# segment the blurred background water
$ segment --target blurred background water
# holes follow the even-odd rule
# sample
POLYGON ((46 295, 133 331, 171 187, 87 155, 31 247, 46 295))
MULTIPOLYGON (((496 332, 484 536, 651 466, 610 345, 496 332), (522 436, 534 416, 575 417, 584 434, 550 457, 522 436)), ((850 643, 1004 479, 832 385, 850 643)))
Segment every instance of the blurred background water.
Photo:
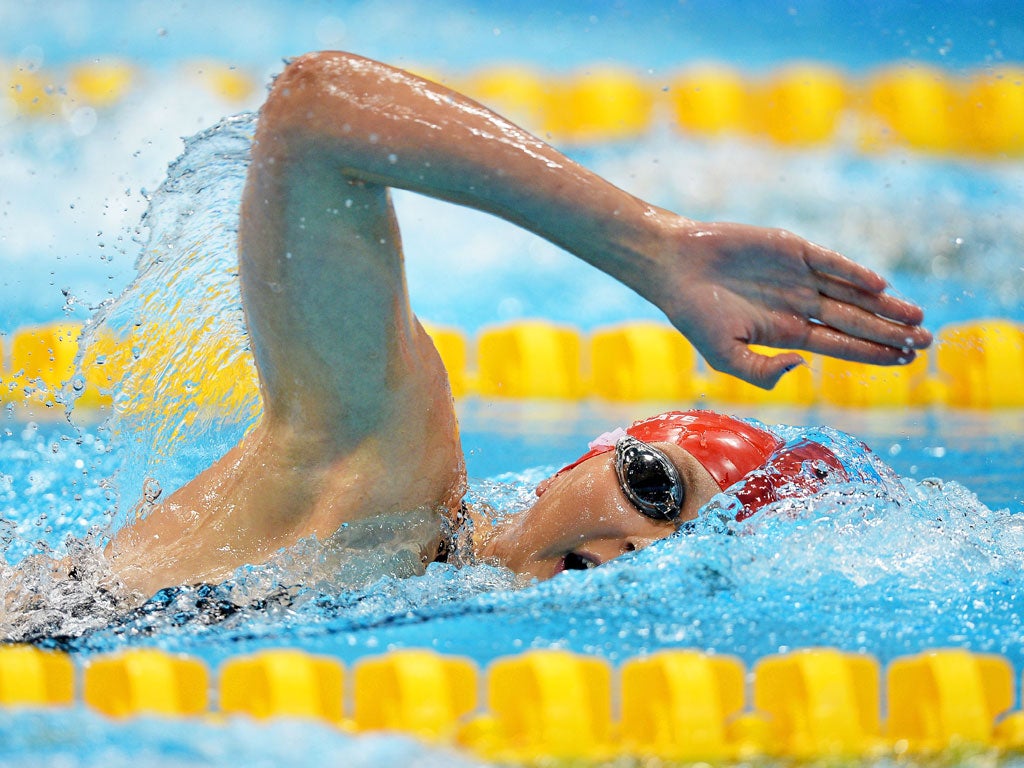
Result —
MULTIPOLYGON (((794 61, 811 60, 833 66, 854 79, 888 63, 907 60, 963 73, 1024 59, 1024 30, 1016 3, 954 1, 853 4, 820 2, 687 2, 447 3, 432 6, 410 2, 151 2, 59 0, 52 2, 9 2, 0 7, 0 70, 38 72, 52 92, 65 88, 67 67, 99 61, 126 61, 133 70, 131 87, 113 104, 98 108, 64 103, 28 116, 0 97, 0 330, 9 332, 23 322, 86 316, 90 308, 121 291, 131 277, 147 190, 154 190, 187 137, 227 114, 258 107, 269 79, 287 57, 318 48, 339 47, 428 73, 458 85, 471 73, 511 62, 549 75, 582 74, 604 62, 617 63, 656 83, 699 61, 718 61, 756 78, 794 61), (253 86, 226 97, 211 81, 231 67, 253 86)), ((634 141, 565 148, 630 191, 691 215, 792 227, 893 275, 898 285, 926 303, 936 323, 985 313, 1020 314, 1020 248, 1021 162, 975 161, 891 151, 867 158, 848 142, 792 152, 741 137, 709 142, 665 127, 664 121, 634 141)), ((413 298, 424 318, 472 330, 484 322, 549 313, 587 327, 606 320, 649 315, 651 310, 550 246, 484 217, 400 195, 413 298), (582 287, 593 300, 565 302, 582 287), (483 279, 486 291, 467 291, 483 279), (460 273, 466 280, 437 278, 460 273)))
MULTIPOLYGON (((616 63, 668 88, 676 72, 699 61, 719 61, 756 80, 795 60, 810 60, 837 68, 852 82, 898 60, 939 67, 955 76, 1024 61, 1024 18, 1013 2, 645 2, 482 3, 344 2, 57 2, 0 4, 0 73, 37 72, 46 84, 38 113, 19 105, 16 92, 0 95, 0 335, 34 322, 86 318, 101 306, 118 322, 130 323, 162 273, 117 303, 148 243, 166 244, 167 271, 187 262, 189 237, 202 232, 220 276, 184 271, 182 295, 199 302, 203 288, 231 271, 234 206, 246 154, 237 141, 223 167, 210 162, 210 141, 193 142, 171 178, 183 195, 159 189, 188 138, 232 114, 254 110, 283 59, 315 48, 341 48, 409 67, 459 86, 475 71, 510 63, 554 76, 584 77, 599 64, 616 63), (63 72, 96 61, 126 61, 133 83, 114 104, 92 107, 62 99, 63 72), (232 72, 248 87, 223 87, 232 72)), ((903 477, 876 491, 857 486, 825 495, 800 514, 757 520, 726 535, 712 526, 600 569, 522 590, 500 569, 433 567, 421 578, 348 586, 329 579, 315 547, 242 574, 221 589, 169 593, 143 611, 123 616, 84 593, 53 592, 17 630, 84 656, 140 644, 194 653, 212 664, 249 650, 285 644, 350 660, 398 647, 425 646, 486 660, 533 647, 562 647, 618 660, 663 647, 693 646, 738 655, 747 662, 788 648, 824 644, 889 658, 946 644, 1005 654, 1020 670, 1021 589, 1024 428, 1021 411, 739 409, 769 422, 833 425, 861 437, 903 477), (320 579, 280 603, 249 604, 311 572, 320 579)), ((927 153, 896 145, 869 154, 844 125, 833 142, 793 149, 747 135, 697 138, 662 120, 628 141, 564 144, 570 154, 647 199, 691 215, 792 228, 889 274, 899 291, 925 304, 932 325, 994 315, 1024 321, 1024 167, 1020 158, 927 153)), ((5 416, 0 444, 0 511, 5 559, 14 565, 41 551, 72 552, 85 567, 96 564, 92 536, 133 508, 144 478, 155 473, 168 493, 234 441, 254 414, 243 407, 231 419, 171 422, 165 410, 147 422, 124 419, 108 428, 5 416)), ((583 328, 656 314, 638 298, 547 244, 484 215, 398 194, 413 302, 424 319, 473 331, 493 322, 539 315, 583 328)), ((474 494, 515 508, 544 471, 575 457, 588 437, 656 407, 582 403, 501 403, 468 399, 459 408, 474 494)), ((273 763, 277 741, 314 739, 335 760, 410 761, 408 742, 360 743, 307 732, 174 731, 137 724, 135 732, 163 764, 218 763, 233 743, 256 743, 273 763)), ((125 764, 137 755, 129 730, 93 737, 97 723, 7 720, 8 762, 31 765, 46 753, 75 764, 65 745, 80 744, 79 764, 125 764)), ((21 577, 10 567, 0 575, 6 587, 21 577)))

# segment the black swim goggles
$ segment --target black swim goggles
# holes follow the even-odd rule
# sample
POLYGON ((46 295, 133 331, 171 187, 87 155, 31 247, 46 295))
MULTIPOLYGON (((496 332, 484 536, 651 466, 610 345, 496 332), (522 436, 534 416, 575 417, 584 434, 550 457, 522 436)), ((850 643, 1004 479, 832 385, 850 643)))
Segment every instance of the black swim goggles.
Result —
POLYGON ((678 469, 662 451, 629 435, 617 440, 615 451, 615 468, 621 488, 631 503, 644 515, 657 521, 673 521, 678 519, 682 511, 685 495, 684 485, 678 469))

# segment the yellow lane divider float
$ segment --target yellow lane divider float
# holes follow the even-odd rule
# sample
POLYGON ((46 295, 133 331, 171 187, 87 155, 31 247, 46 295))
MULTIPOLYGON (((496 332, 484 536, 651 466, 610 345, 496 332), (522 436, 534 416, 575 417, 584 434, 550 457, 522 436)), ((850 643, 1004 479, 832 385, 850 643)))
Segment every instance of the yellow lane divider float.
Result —
MULTIPOLYGON (((451 76, 427 75, 463 90, 533 130, 560 142, 588 142, 627 139, 641 135, 659 122, 669 122, 682 132, 703 136, 727 133, 755 136, 789 146, 815 145, 839 139, 869 152, 902 145, 922 151, 993 157, 1024 156, 1024 66, 1009 64, 956 72, 913 61, 888 65, 863 75, 847 74, 826 63, 794 62, 755 76, 725 64, 690 65, 673 73, 641 75, 627 66, 600 62, 569 75, 553 75, 518 64, 451 76)), ((121 103, 129 93, 158 78, 179 77, 209 91, 227 104, 254 106, 260 92, 261 76, 218 61, 185 61, 172 73, 147 73, 129 62, 115 59, 80 63, 58 71, 0 62, 0 103, 27 119, 68 118, 80 105, 103 110, 121 103)))
POLYGON ((106 716, 301 718, 324 721, 353 733, 390 731, 408 734, 432 744, 453 745, 498 762, 569 759, 595 762, 629 756, 681 761, 765 758, 877 757, 907 754, 929 755, 953 748, 1024 750, 1024 712, 1014 710, 1014 672, 1006 658, 958 649, 932 650, 892 661, 884 674, 874 657, 828 649, 806 649, 759 660, 749 675, 739 659, 689 650, 667 650, 626 661, 616 670, 605 660, 557 650, 540 650, 498 659, 482 673, 473 661, 424 650, 403 650, 357 661, 350 676, 339 661, 290 649, 270 650, 225 661, 215 675, 201 660, 150 649, 136 649, 84 661, 80 672, 67 655, 24 646, 0 647, 0 707, 67 707, 75 702, 76 677, 81 677, 81 702, 106 716))
MULTIPOLYGON (((626 323, 588 333, 542 321, 520 322, 484 330, 473 342, 457 329, 428 327, 448 371, 456 397, 581 399, 590 397, 623 402, 709 402, 731 404, 881 408, 942 406, 980 409, 1024 407, 1024 325, 996 318, 943 327, 938 335, 936 347, 907 366, 878 367, 807 355, 808 364, 789 373, 772 391, 762 390, 732 377, 700 367, 696 351, 674 329, 652 322, 626 323)), ((107 338, 92 347, 75 373, 79 325, 63 323, 17 330, 10 338, 10 360, 0 368, 0 401, 39 410, 76 397, 75 409, 85 412, 110 408, 112 391, 128 387, 131 391, 159 379, 159 396, 196 409, 220 408, 234 411, 257 395, 252 359, 235 355, 228 349, 204 349, 199 352, 173 328, 150 330, 144 344, 107 338), (192 349, 183 363, 177 349, 192 349)), ((133 395, 125 407, 154 408, 158 405, 133 395)))

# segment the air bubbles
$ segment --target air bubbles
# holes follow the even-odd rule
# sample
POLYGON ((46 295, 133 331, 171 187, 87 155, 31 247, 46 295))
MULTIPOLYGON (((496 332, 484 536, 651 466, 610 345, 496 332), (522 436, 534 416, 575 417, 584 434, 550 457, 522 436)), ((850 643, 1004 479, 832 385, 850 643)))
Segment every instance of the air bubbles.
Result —
POLYGON ((347 35, 347 28, 345 23, 340 17, 329 15, 320 19, 317 23, 315 29, 315 37, 321 47, 325 49, 333 49, 342 48, 347 35))
POLYGON ((143 501, 146 503, 153 503, 162 495, 162 487, 156 479, 152 478, 147 478, 144 483, 143 488, 143 501))
POLYGON ((96 127, 98 122, 98 117, 96 111, 92 107, 84 106, 74 109, 68 119, 69 128, 76 137, 85 137, 92 133, 96 127))
POLYGON ((16 66, 21 69, 31 72, 38 71, 43 65, 45 58, 44 50, 39 45, 30 45, 22 48, 17 57, 16 62, 16 66))

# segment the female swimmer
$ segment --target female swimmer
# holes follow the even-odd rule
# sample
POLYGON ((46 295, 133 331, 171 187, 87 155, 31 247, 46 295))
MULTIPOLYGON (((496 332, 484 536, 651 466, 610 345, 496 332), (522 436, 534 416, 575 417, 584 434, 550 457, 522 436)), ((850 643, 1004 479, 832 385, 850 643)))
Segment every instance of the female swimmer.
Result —
MULTIPOLYGON (((387 189, 403 188, 490 212, 540 235, 617 279, 659 307, 714 367, 768 388, 802 359, 794 353, 759 356, 747 344, 803 349, 875 364, 901 364, 931 342, 919 308, 886 293, 883 278, 835 253, 784 231, 692 221, 634 198, 475 102, 432 82, 355 55, 329 51, 297 58, 276 80, 261 111, 241 208, 239 255, 243 307, 260 380, 263 417, 237 446, 144 517, 117 532, 107 549, 115 573, 129 588, 145 596, 165 586, 225 580, 240 565, 262 562, 274 552, 314 534, 324 541, 345 524, 425 509, 438 524, 418 542, 424 564, 438 553, 442 516, 459 517, 465 484, 464 463, 447 375, 430 339, 409 307, 398 228, 387 189)), ((798 477, 799 454, 786 454, 771 435, 725 416, 665 414, 634 426, 620 439, 608 439, 537 489, 538 503, 504 528, 479 533, 477 555, 492 558, 523 574, 546 579, 562 569, 594 565, 670 534, 716 492, 756 468, 779 466, 776 476, 798 477)), ((746 504, 778 493, 773 483, 761 481, 746 504)), ((820 451, 810 450, 820 471, 838 471, 820 451)))

